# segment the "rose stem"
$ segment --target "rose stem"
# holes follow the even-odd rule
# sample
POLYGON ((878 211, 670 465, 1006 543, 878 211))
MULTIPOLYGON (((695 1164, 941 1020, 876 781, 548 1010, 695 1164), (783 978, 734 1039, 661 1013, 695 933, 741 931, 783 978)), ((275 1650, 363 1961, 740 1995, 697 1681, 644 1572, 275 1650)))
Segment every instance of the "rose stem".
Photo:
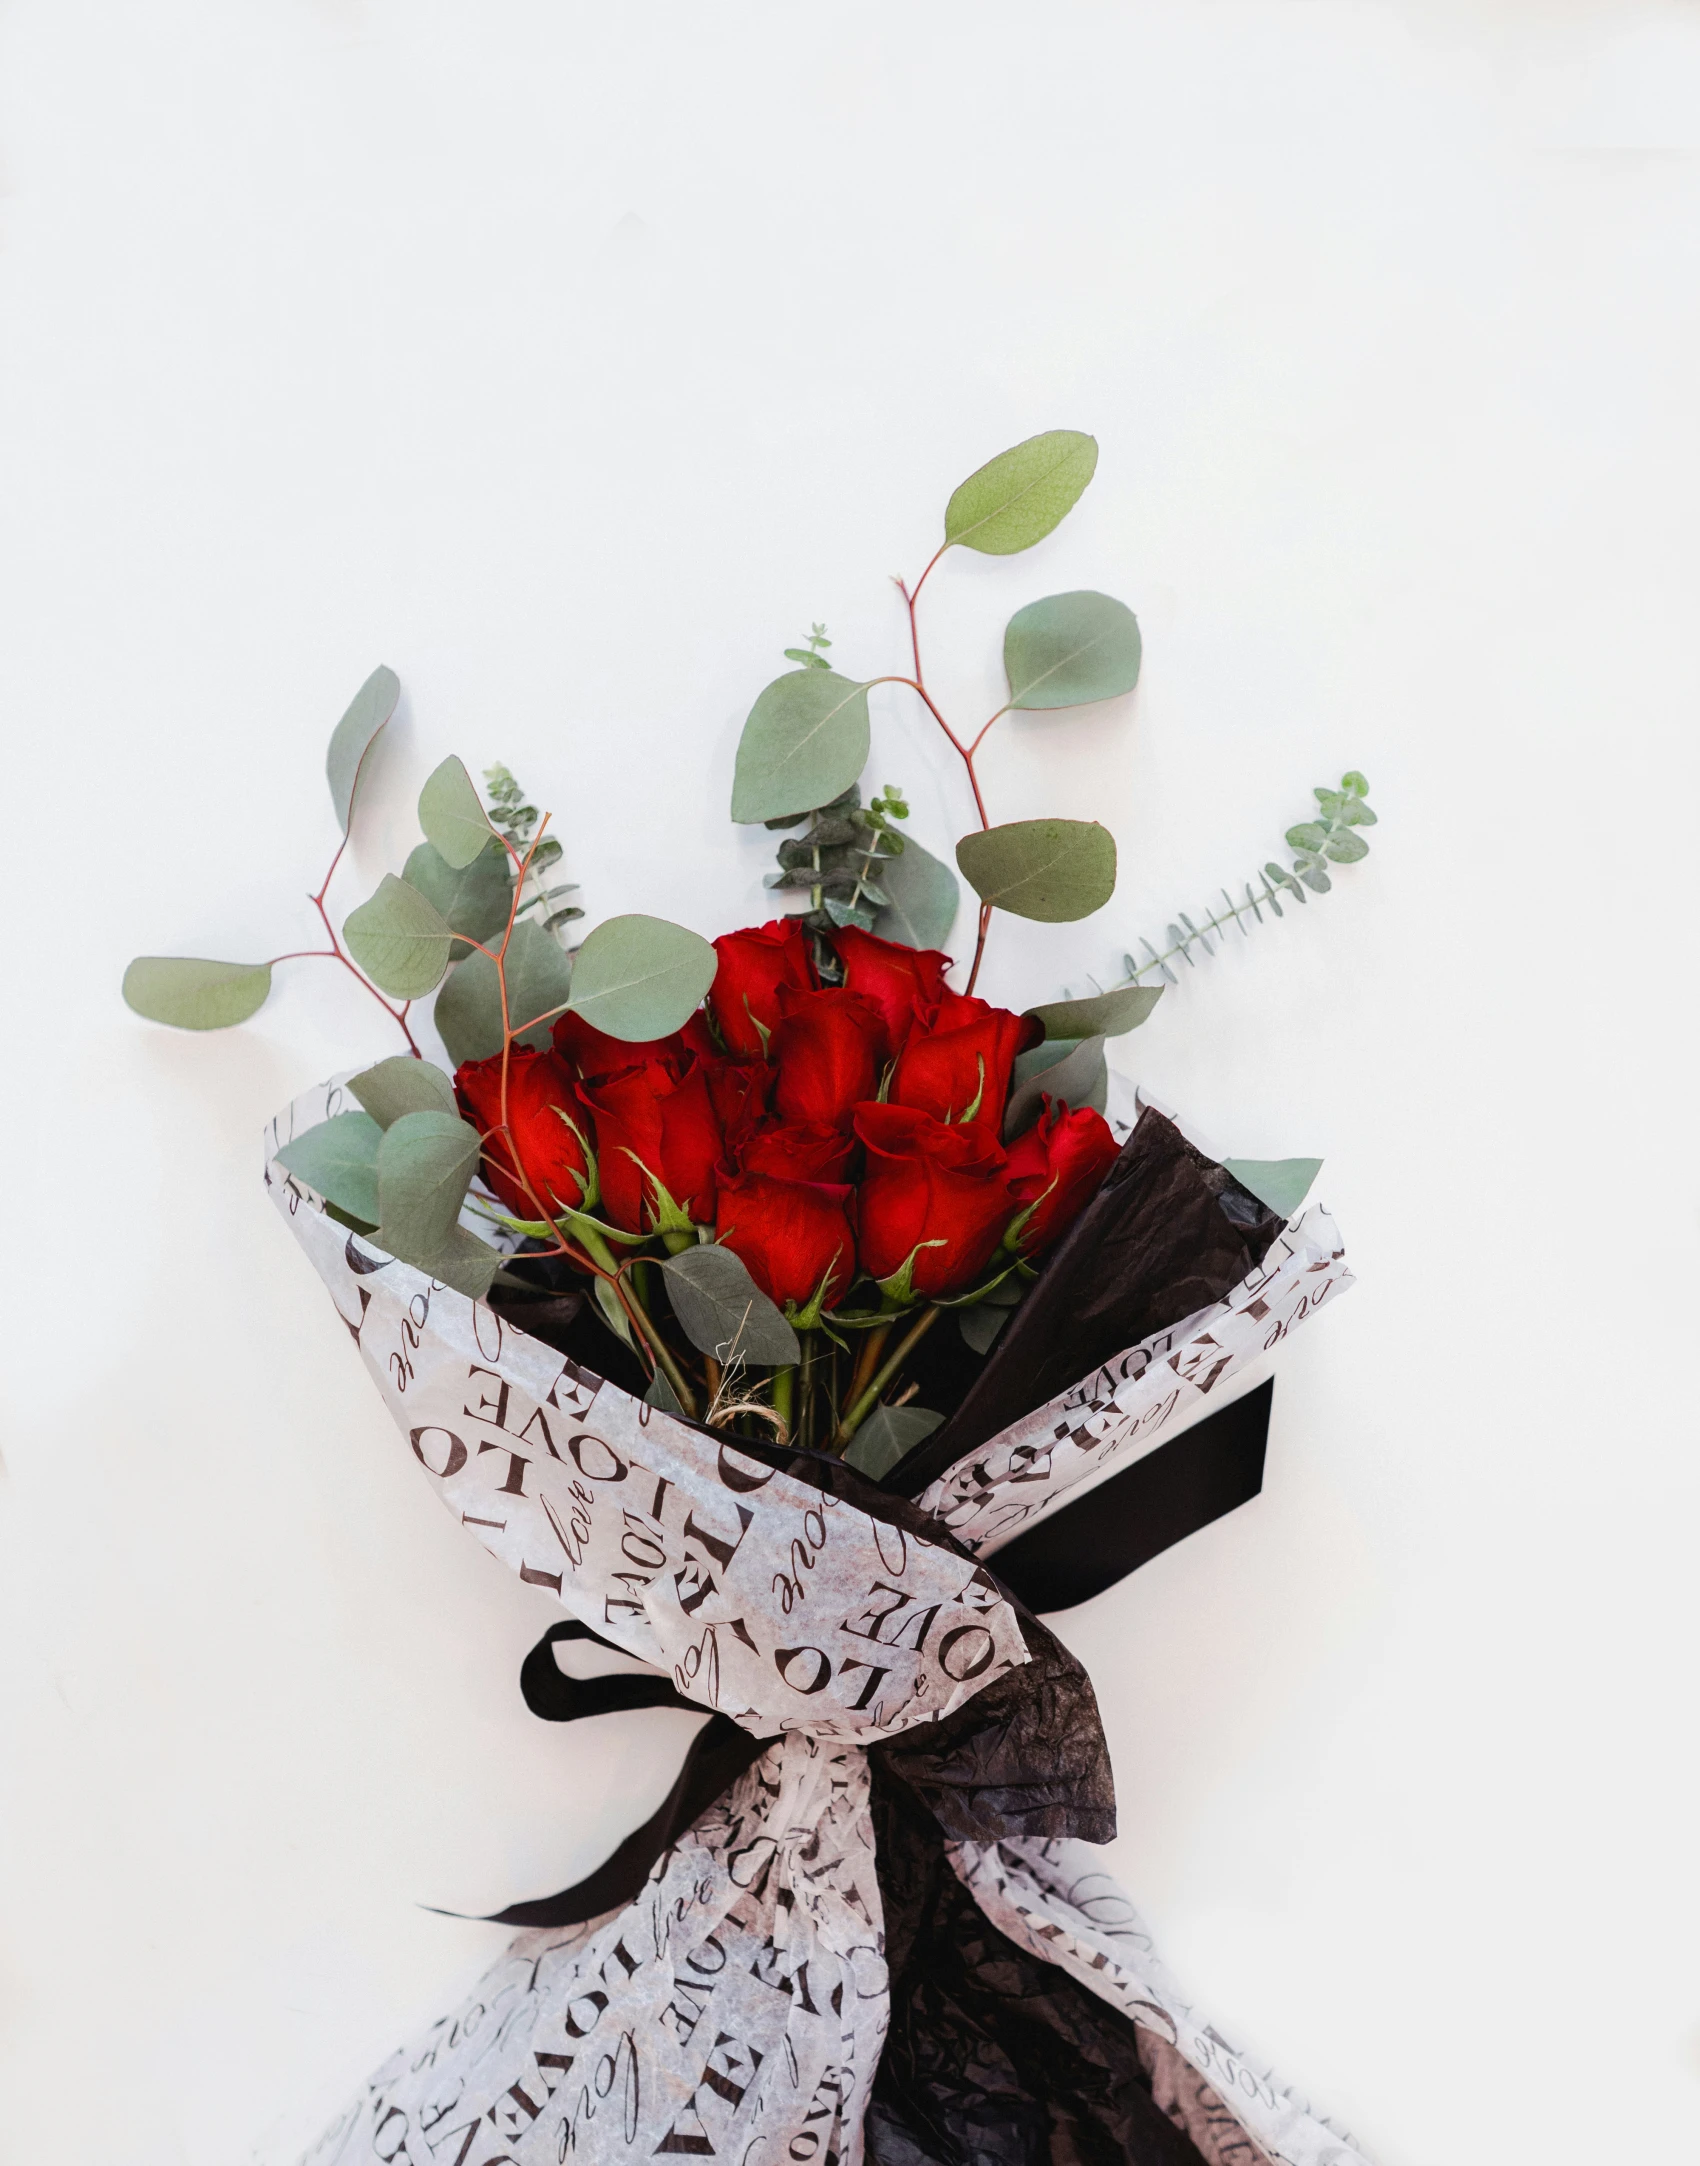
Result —
POLYGON ((774 1370, 772 1381, 772 1406, 784 1425, 781 1434, 782 1441, 789 1442, 791 1437, 793 1400, 793 1390, 796 1374, 795 1365, 788 1365, 774 1370))
POLYGON ((867 1331, 864 1335, 855 1370, 847 1393, 846 1406, 853 1404, 865 1389, 893 1327, 891 1321, 867 1331))
POLYGON ((906 1358, 943 1312, 935 1305, 928 1307, 898 1345, 896 1350, 880 1369, 871 1383, 840 1422, 834 1445, 841 1452, 876 1405, 882 1392, 897 1374, 906 1358))

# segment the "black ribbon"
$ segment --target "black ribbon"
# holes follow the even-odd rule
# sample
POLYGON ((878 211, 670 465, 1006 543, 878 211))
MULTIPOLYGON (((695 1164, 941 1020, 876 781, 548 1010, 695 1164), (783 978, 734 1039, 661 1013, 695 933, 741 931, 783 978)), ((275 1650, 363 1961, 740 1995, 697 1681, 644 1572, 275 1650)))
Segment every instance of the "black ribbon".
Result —
MULTIPOLYGON (((1105 1591, 1143 1564, 1259 1494, 1274 1385, 1266 1383, 1043 1520, 996 1554, 994 1575, 1023 1608, 1036 1612, 1067 1610, 1105 1591)), ((511 1905, 488 1920, 518 1927, 552 1927, 577 1923, 626 1904, 642 1889, 656 1860, 750 1767, 773 1740, 755 1737, 718 1713, 695 1735, 677 1780, 660 1808, 585 1879, 551 1896, 511 1905)), ((527 1707, 542 1720, 565 1722, 630 1708, 664 1706, 702 1713, 701 1705, 682 1696, 664 1677, 620 1674, 578 1680, 561 1672, 553 1654, 557 1642, 580 1639, 623 1652, 575 1618, 552 1626, 524 1658, 519 1681, 527 1707)), ((972 1701, 918 1742, 937 1758, 949 1750, 949 1734, 978 1704, 972 1701)), ((894 1770, 919 1789, 917 1769, 903 1769, 918 1739, 895 1739, 894 1770)), ((1026 1681, 1019 1674, 1004 1682, 1016 1690, 1026 1681)))

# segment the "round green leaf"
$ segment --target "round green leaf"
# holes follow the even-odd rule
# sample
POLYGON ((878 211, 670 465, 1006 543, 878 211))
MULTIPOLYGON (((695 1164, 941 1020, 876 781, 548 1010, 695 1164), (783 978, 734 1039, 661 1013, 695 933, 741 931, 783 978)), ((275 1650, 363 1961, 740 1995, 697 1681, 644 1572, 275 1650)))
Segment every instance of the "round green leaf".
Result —
POLYGON ((379 1222, 378 1153, 383 1131, 379 1123, 366 1112, 349 1111, 308 1129, 277 1152, 277 1160, 292 1174, 325 1199, 369 1227, 379 1222))
POLYGON ((1087 590, 1046 597, 1027 605, 1010 620, 1004 640, 1004 660, 1014 709, 1050 710, 1106 699, 1131 691, 1137 682, 1141 659, 1141 639, 1135 615, 1121 601, 1087 590))
POLYGON ((768 821, 826 806, 858 780, 868 758, 870 734, 866 689, 829 670, 799 669, 775 680, 760 694, 744 725, 736 760, 731 819, 742 824, 768 821))
MULTIPOLYGON (((942 1414, 915 1406, 894 1407, 878 1406, 862 1423, 843 1453, 845 1460, 871 1479, 879 1480, 902 1460, 912 1448, 943 1423, 942 1414)), ((963 1312, 965 1319, 982 1313, 976 1308, 963 1312)), ((1002 1312, 991 1312, 1001 1320, 1002 1312)))
POLYGON ((494 839, 472 862, 459 869, 452 867, 429 841, 420 844, 409 854, 402 877, 428 899, 453 931, 467 937, 455 942, 450 961, 460 961, 469 951, 467 940, 486 942, 500 934, 507 924, 511 897, 512 876, 506 853, 494 839))
POLYGON ((374 895, 349 915, 342 932, 352 958, 382 991, 405 1001, 421 997, 438 985, 449 962, 451 930, 434 906, 415 887, 393 875, 386 875, 374 895))
POLYGON ((457 1223, 480 1153, 478 1132, 456 1116, 436 1111, 421 1111, 401 1116, 383 1134, 378 1153, 379 1226, 373 1240, 393 1255, 472 1298, 482 1298, 504 1258, 457 1223))
POLYGON ((122 996, 131 1009, 148 1019, 184 1029, 207 1030, 232 1026, 246 1020, 266 1001, 271 985, 271 964, 252 965, 179 957, 138 957, 128 965, 122 983, 122 996))
POLYGON ((607 919, 586 938, 574 962, 570 1008, 610 1036, 630 1042, 661 1038, 681 1028, 708 993, 718 965, 714 948, 697 934, 671 922, 639 913, 607 919))
MULTIPOLYGON (((510 1023, 521 1043, 541 1048, 549 1044, 551 1021, 566 1006, 573 981, 572 964, 553 938, 529 919, 515 925, 502 966, 507 985, 510 1023)), ((473 953, 453 970, 435 1004, 432 1016, 449 1055, 458 1064, 499 1054, 503 1041, 501 992, 495 963, 483 953, 473 953)))
POLYGON ((1107 1102, 1108 1076, 1104 1037, 1097 1034, 1071 1045, 1044 1044, 1017 1058, 1001 1134, 1007 1143, 1038 1121, 1046 1095, 1075 1109, 1088 1106, 1102 1114, 1107 1102))
POLYGON ((1011 823, 965 836, 956 847, 958 867, 984 901, 1015 914, 1045 922, 1073 921, 1089 915, 1110 899, 1116 879, 1116 847, 1110 832, 1098 823, 1064 819, 1043 819, 1011 823))
POLYGON ((1256 1161, 1231 1158, 1222 1161, 1223 1167, 1239 1185, 1269 1208, 1288 1219, 1298 1210, 1321 1168, 1323 1160, 1313 1158, 1295 1158, 1278 1161, 1256 1161))
POLYGON ((890 900, 876 915, 873 929, 880 937, 919 949, 940 949, 953 926, 959 905, 960 889, 952 870, 910 838, 905 838, 905 846, 899 857, 879 860, 879 884, 890 900))
POLYGON ((955 490, 946 508, 946 544, 960 544, 984 553, 1009 554, 1027 549, 1049 534, 1072 508, 1092 478, 1099 453, 1095 439, 1079 432, 1059 429, 1028 439, 988 462, 955 490))
POLYGON ((418 801, 419 818, 426 837, 450 867, 458 871, 470 866, 489 846, 494 835, 477 792, 461 760, 451 754, 427 778, 418 801))
POLYGON ((1164 988, 1134 985, 1115 989, 1095 997, 1043 1005, 1028 1011, 1042 1023, 1046 1041, 1075 1040, 1094 1035, 1108 1037, 1122 1034, 1144 1023, 1154 1008, 1164 988))
POLYGON ((663 1261, 670 1301, 682 1329, 698 1349, 723 1362, 738 1358, 751 1365, 780 1366, 797 1363, 801 1353, 796 1333, 775 1304, 755 1284, 743 1262, 728 1248, 699 1244, 663 1261))
POLYGON ((340 828, 347 834, 362 765, 373 742, 392 715, 400 695, 400 681, 393 670, 381 665, 365 681, 334 730, 327 752, 327 778, 340 828))
POLYGON ((389 1058, 350 1079, 349 1089, 381 1131, 406 1115, 417 1111, 436 1111, 459 1117, 452 1079, 432 1063, 406 1054, 389 1058))

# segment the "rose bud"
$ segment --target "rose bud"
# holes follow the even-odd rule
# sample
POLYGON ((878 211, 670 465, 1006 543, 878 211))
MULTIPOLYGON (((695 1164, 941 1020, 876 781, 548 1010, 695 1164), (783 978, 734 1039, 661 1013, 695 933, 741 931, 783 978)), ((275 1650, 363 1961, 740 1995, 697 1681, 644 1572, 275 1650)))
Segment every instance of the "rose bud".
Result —
POLYGON ((1016 1207, 1008 1190, 1005 1154, 991 1134, 977 1124, 949 1125, 918 1109, 875 1103, 856 1108, 854 1131, 868 1148, 867 1168, 856 1196, 860 1262, 873 1278, 888 1279, 912 1258, 912 1288, 925 1299, 961 1292, 974 1281, 994 1253, 1016 1207))
POLYGON ((857 1143, 854 1137, 840 1129, 817 1124, 780 1124, 771 1124, 746 1136, 736 1158, 742 1170, 789 1181, 834 1183, 844 1179, 857 1143))
POLYGON ((715 1167, 722 1150, 722 1136, 703 1071, 694 1061, 681 1076, 668 1061, 649 1060, 578 1088, 580 1100, 594 1115, 603 1211, 613 1224, 631 1233, 681 1229, 684 1222, 712 1223, 715 1206, 715 1167), (683 1217, 668 1213, 661 1191, 683 1217))
POLYGON ((755 1282, 774 1302, 806 1309, 827 1281, 823 1306, 828 1306, 848 1288, 855 1272, 855 1237, 850 1215, 854 1191, 847 1186, 780 1179, 761 1173, 748 1172, 721 1182, 718 1193, 718 1241, 743 1260, 755 1282))
POLYGON ((945 1121, 972 1119, 996 1136, 1000 1134, 1015 1055, 1043 1037, 1043 1027, 1034 1016, 1024 1017, 945 988, 929 1024, 912 1029, 897 1062, 889 1092, 890 1102, 922 1109, 945 1121))
POLYGON ((680 1034, 653 1041, 626 1041, 612 1037, 593 1026, 576 1013, 568 1012, 556 1020, 552 1032, 554 1048, 579 1078, 591 1082, 646 1061, 668 1061, 678 1068, 688 1050, 680 1034))
POLYGON ((773 1034, 770 1056, 777 1068, 774 1107, 786 1122, 846 1128, 855 1105, 874 1097, 887 1051, 887 1034, 878 1008, 871 1000, 843 988, 802 992, 783 986, 778 993, 779 1022, 773 1034))
POLYGON ((455 1076, 456 1097, 466 1118, 485 1138, 482 1171, 490 1188, 512 1215, 532 1221, 555 1210, 579 1207, 589 1166, 581 1134, 588 1127, 569 1071, 553 1052, 515 1045, 508 1056, 507 1133, 498 1133, 502 1123, 502 1061, 499 1055, 461 1065, 455 1076), (536 1192, 535 1201, 517 1176, 521 1168, 536 1192))
POLYGON ((929 1017, 945 990, 944 975, 952 959, 942 952, 909 948, 854 927, 845 927, 832 934, 833 944, 846 970, 846 987, 875 1001, 885 1022, 891 1051, 901 1050, 913 1021, 929 1017))
POLYGON ((725 1156, 737 1163, 742 1144, 766 1119, 774 1073, 765 1062, 718 1055, 698 1060, 722 1134, 725 1156))
POLYGON ((1120 1149, 1106 1120, 1091 1107, 1069 1109, 1045 1096, 1040 1119, 1008 1147, 1010 1189, 1020 1205, 1033 1207, 1014 1238, 1023 1255, 1034 1255, 1049 1247, 1091 1200, 1117 1156, 1120 1149))
POLYGON ((778 994, 783 986, 802 993, 813 989, 815 982, 807 936, 796 920, 773 920, 764 925, 721 936, 713 942, 719 963, 708 998, 726 1050, 731 1054, 765 1057, 768 1039, 779 1021, 778 994))

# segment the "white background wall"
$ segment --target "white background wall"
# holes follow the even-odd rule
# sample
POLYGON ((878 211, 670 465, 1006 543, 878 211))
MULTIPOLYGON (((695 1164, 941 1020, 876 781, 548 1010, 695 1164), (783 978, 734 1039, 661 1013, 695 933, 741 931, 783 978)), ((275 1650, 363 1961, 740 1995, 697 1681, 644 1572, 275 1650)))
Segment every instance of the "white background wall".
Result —
MULTIPOLYGON (((1696 1442, 1682 1357, 1696 1226, 1691 945, 1700 561, 1700 17, 1628 0, 704 6, 528 0, 12 0, 0 15, 0 679, 6 728, 4 1817, 0 1854, 0 2155, 8 2166, 283 2166, 393 2043, 455 1996, 503 1937, 419 1908, 488 1909, 584 1872, 666 1789, 689 1718, 647 1713, 556 1731, 525 1715, 514 1674, 553 1606, 510 1582, 427 1495, 258 1179, 261 1121, 309 1080, 392 1049, 379 1011, 322 965, 294 965, 253 1027, 199 1039, 142 1026, 116 998, 133 951, 257 956, 312 942, 304 902, 333 846, 322 745, 352 688, 382 658, 408 688, 340 896, 346 911, 411 844, 414 787, 445 751, 509 762, 553 810, 593 917, 640 905, 716 932, 758 915, 760 851, 723 818, 741 713, 813 617, 867 675, 901 652, 891 574, 926 562, 950 488, 989 454, 1045 426, 1096 432, 1100 477, 1063 531, 1028 558, 949 560, 927 593, 932 675, 967 717, 995 705, 1000 625, 1033 595, 1094 584, 1134 604, 1148 644, 1139 694, 1085 716, 1002 725, 985 765, 993 813, 1101 815, 1121 842, 1121 892, 1083 927, 1000 928, 988 989, 1020 1005, 1077 978, 1270 854, 1317 784, 1362 766, 1384 823, 1331 899, 1204 967, 1122 1051, 1130 1072, 1242 1155, 1319 1152, 1362 1284, 1289 1350, 1263 1500, 1064 1622, 1099 1686, 1122 1795, 1116 1862, 1186 1987, 1395 2166, 1683 2157, 1700 2113, 1693 1722, 1696 1442)), ((935 848, 969 822, 947 755, 895 701, 881 714, 873 778, 905 781, 935 848)))

